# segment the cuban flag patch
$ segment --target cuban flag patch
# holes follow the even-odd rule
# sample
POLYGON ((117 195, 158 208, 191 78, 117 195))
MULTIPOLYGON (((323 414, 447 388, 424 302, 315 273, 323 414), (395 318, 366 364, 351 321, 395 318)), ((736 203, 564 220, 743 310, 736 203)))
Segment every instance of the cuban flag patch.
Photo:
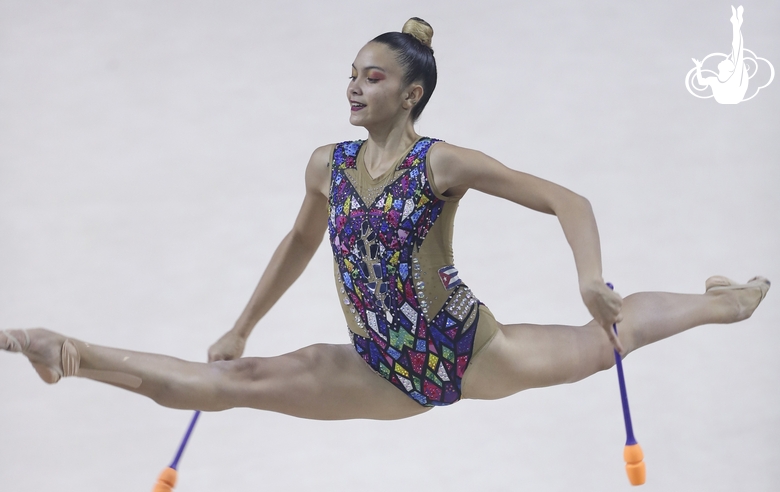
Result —
POLYGON ((451 266, 446 266, 438 270, 439 275, 445 289, 450 290, 454 288, 462 283, 458 275, 458 271, 455 267, 450 265, 451 266))

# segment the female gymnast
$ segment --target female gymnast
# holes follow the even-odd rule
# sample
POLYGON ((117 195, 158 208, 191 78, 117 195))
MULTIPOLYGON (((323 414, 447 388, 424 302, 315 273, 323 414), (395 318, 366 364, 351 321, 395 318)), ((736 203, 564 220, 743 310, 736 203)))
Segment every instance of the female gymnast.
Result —
POLYGON ((384 33, 365 45, 356 56, 347 90, 351 124, 367 129, 367 140, 327 145, 314 150, 305 173, 306 193, 294 226, 278 246, 238 322, 209 349, 209 363, 189 362, 161 355, 96 346, 43 329, 0 331, 0 348, 25 355, 45 382, 53 383, 66 376, 86 377, 141 394, 167 407, 211 411, 247 406, 312 419, 403 419, 464 398, 499 399, 527 389, 577 381, 614 365, 613 347, 624 354, 701 324, 734 322, 748 318, 768 292, 769 281, 759 276, 742 285, 718 276, 706 280, 704 295, 640 292, 623 299, 604 284, 597 225, 588 200, 560 186, 508 168, 484 154, 416 134, 414 125, 434 91, 437 73, 431 42, 433 31, 428 23, 413 17, 400 32, 384 33), (452 257, 452 226, 458 201, 471 188, 557 217, 573 252, 582 300, 594 319, 583 326, 547 326, 499 323, 459 276, 452 257), (333 252, 336 286, 352 343, 340 345, 318 344, 276 357, 240 358, 252 329, 301 274, 327 232, 333 252), (620 340, 609 328, 619 322, 620 340))

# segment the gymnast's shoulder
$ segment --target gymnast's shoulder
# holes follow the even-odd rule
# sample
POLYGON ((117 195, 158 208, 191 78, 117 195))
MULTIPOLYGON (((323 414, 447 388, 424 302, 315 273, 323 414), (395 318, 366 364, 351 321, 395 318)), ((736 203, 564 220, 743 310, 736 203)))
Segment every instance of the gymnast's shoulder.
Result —
POLYGON ((327 196, 329 191, 330 177, 330 164, 336 144, 328 144, 316 148, 312 153, 306 168, 305 177, 307 192, 315 191, 320 194, 327 196))
POLYGON ((428 159, 431 174, 439 190, 448 197, 462 197, 468 189, 473 188, 488 174, 494 174, 496 167, 504 167, 500 162, 480 151, 451 144, 441 141, 434 143, 429 152, 428 159))

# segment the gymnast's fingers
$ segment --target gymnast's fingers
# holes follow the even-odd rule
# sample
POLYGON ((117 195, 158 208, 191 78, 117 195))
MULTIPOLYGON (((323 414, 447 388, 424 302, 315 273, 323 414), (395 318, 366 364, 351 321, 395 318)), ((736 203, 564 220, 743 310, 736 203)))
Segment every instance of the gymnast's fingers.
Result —
POLYGON ((620 340, 618 336, 611 327, 608 328, 604 327, 605 331, 610 342, 615 350, 622 355, 624 353, 624 349, 620 340))
POLYGON ((210 347, 208 351, 208 361, 210 362, 232 360, 239 358, 242 356, 245 346, 245 339, 242 337, 231 332, 228 332, 210 347))

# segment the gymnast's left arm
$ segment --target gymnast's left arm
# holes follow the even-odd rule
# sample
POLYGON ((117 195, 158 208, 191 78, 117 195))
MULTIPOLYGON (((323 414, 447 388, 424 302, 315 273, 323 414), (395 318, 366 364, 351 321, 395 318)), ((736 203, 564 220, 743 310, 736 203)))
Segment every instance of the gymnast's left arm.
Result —
POLYGON ((578 275, 580 292, 584 303, 593 317, 604 329, 613 345, 622 353, 622 346, 612 331, 612 324, 621 321, 622 298, 608 288, 603 280, 600 243, 598 230, 590 202, 583 197, 561 186, 537 177, 508 168, 498 161, 480 152, 459 147, 441 142, 434 145, 429 154, 431 170, 436 185, 443 194, 451 196, 462 196, 469 188, 506 199, 533 210, 556 216, 573 253, 578 275))

